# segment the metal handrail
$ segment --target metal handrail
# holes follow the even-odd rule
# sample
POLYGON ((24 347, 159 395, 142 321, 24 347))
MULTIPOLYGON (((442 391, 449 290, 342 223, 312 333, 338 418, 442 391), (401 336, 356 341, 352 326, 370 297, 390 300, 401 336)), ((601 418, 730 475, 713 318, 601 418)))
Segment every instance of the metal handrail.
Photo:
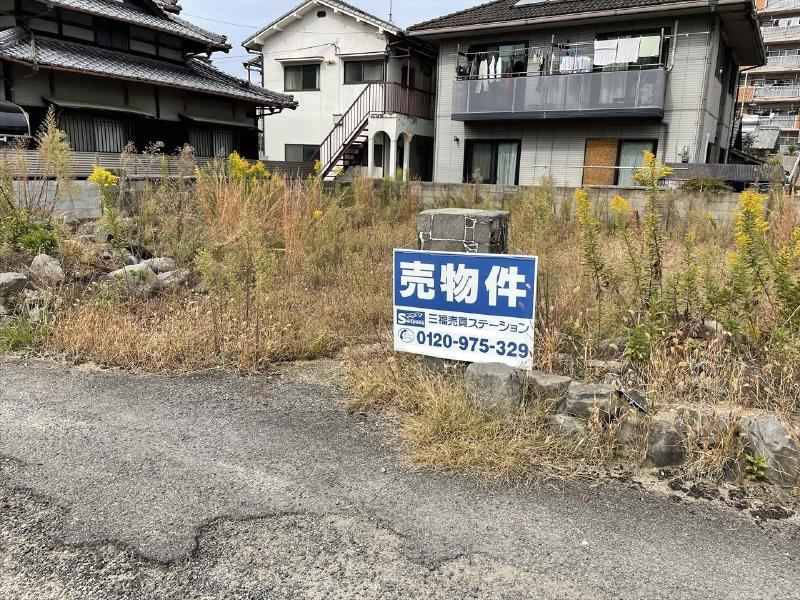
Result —
POLYGON ((315 158, 320 164, 320 176, 324 177, 331 169, 340 155, 354 140, 363 129, 370 115, 377 114, 396 113, 426 119, 433 119, 433 94, 405 86, 395 82, 375 82, 367 85, 344 114, 337 121, 329 134, 323 141, 315 158))

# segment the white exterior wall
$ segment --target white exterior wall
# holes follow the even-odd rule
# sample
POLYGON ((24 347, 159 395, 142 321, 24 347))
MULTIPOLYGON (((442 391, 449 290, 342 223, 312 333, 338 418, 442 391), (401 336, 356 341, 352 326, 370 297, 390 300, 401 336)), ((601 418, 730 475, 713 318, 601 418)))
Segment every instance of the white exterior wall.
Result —
MULTIPOLYGON (((709 133, 712 143, 716 134, 721 89, 711 70, 716 67, 716 53, 719 46, 718 35, 711 17, 699 16, 680 19, 674 65, 668 76, 664 119, 660 121, 653 119, 592 119, 507 121, 503 120, 467 123, 451 120, 458 45, 460 40, 462 47, 479 42, 530 40, 530 46, 550 44, 553 31, 540 31, 449 41, 441 43, 438 66, 434 181, 444 183, 454 183, 463 181, 465 141, 469 139, 522 139, 519 183, 523 185, 536 184, 544 177, 551 177, 556 185, 581 186, 586 139, 592 138, 650 138, 658 140, 657 154, 660 160, 679 163, 682 149, 688 148, 690 161, 704 161, 705 133, 709 133), (704 78, 707 74, 716 84, 716 88, 709 82, 707 102, 703 103, 704 78)), ((606 26, 602 28, 580 28, 559 31, 555 41, 574 43, 593 40, 597 32, 675 27, 673 19, 606 26)))
POLYGON ((293 95, 300 105, 295 111, 287 110, 276 116, 265 118, 265 160, 285 160, 285 144, 319 145, 328 134, 335 122, 351 105, 364 88, 364 85, 344 85, 344 56, 386 52, 387 38, 373 26, 320 5, 318 9, 326 11, 327 16, 321 19, 316 16, 316 7, 278 32, 274 32, 263 41, 264 87, 277 91, 284 91, 284 66, 280 59, 306 59, 310 62, 320 62, 320 91, 286 92, 293 95))

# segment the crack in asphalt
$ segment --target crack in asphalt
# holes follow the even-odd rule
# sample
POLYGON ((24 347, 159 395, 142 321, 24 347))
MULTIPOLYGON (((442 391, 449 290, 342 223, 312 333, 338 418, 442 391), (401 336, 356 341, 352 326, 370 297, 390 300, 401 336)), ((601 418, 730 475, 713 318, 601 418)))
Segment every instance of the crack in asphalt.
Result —
POLYGON ((470 597, 491 598, 788 598, 800 587, 795 525, 759 525, 710 503, 685 506, 631 484, 613 483, 597 486, 585 482, 510 487, 451 474, 404 467, 386 436, 386 423, 376 415, 355 419, 342 405, 342 390, 317 382, 299 367, 277 378, 244 378, 217 372, 183 378, 82 371, 46 362, 0 361, 0 491, 21 497, 17 510, 0 514, 0 536, 5 536, 10 578, 0 567, 0 597, 27 598, 44 583, 56 581, 79 600, 99 598, 297 598, 334 596, 344 598, 470 597), (80 558, 50 554, 28 540, 34 533, 82 553, 80 558), (104 587, 104 567, 124 582, 113 588, 104 587), (130 558, 91 558, 109 548, 130 558), (741 572, 759 573, 759 577, 741 578, 741 572))

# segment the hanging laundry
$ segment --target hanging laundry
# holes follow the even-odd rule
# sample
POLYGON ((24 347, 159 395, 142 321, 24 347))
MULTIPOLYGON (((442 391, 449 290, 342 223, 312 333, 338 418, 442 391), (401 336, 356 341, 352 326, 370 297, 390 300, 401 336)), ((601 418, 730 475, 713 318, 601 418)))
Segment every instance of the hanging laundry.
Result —
POLYGON ((504 72, 504 60, 505 60, 503 56, 499 56, 497 61, 496 68, 496 76, 497 78, 501 78, 504 72))
POLYGON ((494 55, 492 55, 490 64, 489 65, 489 69, 488 76, 491 80, 492 79, 496 78, 496 59, 494 55))
POLYGON ((480 93, 487 88, 487 84, 486 80, 488 76, 488 62, 486 58, 483 58, 480 62, 478 72, 478 80, 476 84, 476 93, 480 93))
POLYGON ((475 79, 478 75, 478 61, 477 57, 473 57, 473 59, 470 64, 469 77, 471 79, 475 79))
POLYGON ((529 74, 538 74, 542 72, 544 61, 544 55, 541 49, 532 49, 528 56, 528 60, 527 67, 523 67, 523 71, 525 68, 529 74))
POLYGON ((593 60, 591 56, 586 55, 582 55, 575 58, 575 70, 579 72, 590 72, 592 69, 593 60))
POLYGON ((661 36, 646 36, 641 38, 639 53, 640 57, 654 57, 660 55, 661 45, 661 36))
POLYGON ((599 66, 605 66, 613 64, 616 60, 618 40, 616 39, 609 40, 596 40, 594 43, 594 65, 599 66))
POLYGON ((616 62, 621 64, 638 62, 640 54, 640 37, 633 37, 631 38, 623 38, 618 41, 617 50, 616 62))
POLYGON ((560 59, 559 72, 562 73, 572 73, 575 69, 575 57, 568 55, 562 55, 560 59))

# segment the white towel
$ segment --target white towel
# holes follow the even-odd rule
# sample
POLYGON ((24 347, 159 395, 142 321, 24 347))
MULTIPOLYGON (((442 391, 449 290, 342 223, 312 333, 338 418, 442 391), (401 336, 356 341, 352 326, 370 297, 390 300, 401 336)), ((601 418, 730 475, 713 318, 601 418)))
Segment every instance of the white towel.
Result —
POLYGON ((488 63, 486 59, 480 61, 478 72, 478 80, 476 84, 475 91, 477 93, 481 93, 485 89, 484 87, 486 83, 485 80, 488 75, 488 63))
POLYGON ((606 66, 614 63, 616 58, 617 50, 617 39, 613 39, 609 40, 596 40, 594 43, 594 65, 601 66, 606 66))
POLYGON ((639 52, 640 57, 648 57, 659 56, 660 52, 661 40, 661 36, 646 36, 641 38, 641 42, 639 52))
POLYGON ((592 69, 592 56, 583 55, 576 57, 575 67, 578 72, 590 72, 592 69))
POLYGON ((492 79, 496 78, 496 60, 494 56, 493 54, 489 66, 489 71, 488 75, 490 79, 492 79))
POLYGON ((501 78, 504 72, 504 61, 507 60, 500 56, 497 61, 496 68, 496 74, 497 78, 501 78))
POLYGON ((560 59, 560 63, 559 70, 560 73, 572 73, 575 69, 575 57, 567 55, 563 55, 560 59))
POLYGON ((640 37, 634 37, 630 38, 624 38, 619 40, 617 50, 616 63, 621 63, 621 64, 637 62, 639 59, 640 37))

